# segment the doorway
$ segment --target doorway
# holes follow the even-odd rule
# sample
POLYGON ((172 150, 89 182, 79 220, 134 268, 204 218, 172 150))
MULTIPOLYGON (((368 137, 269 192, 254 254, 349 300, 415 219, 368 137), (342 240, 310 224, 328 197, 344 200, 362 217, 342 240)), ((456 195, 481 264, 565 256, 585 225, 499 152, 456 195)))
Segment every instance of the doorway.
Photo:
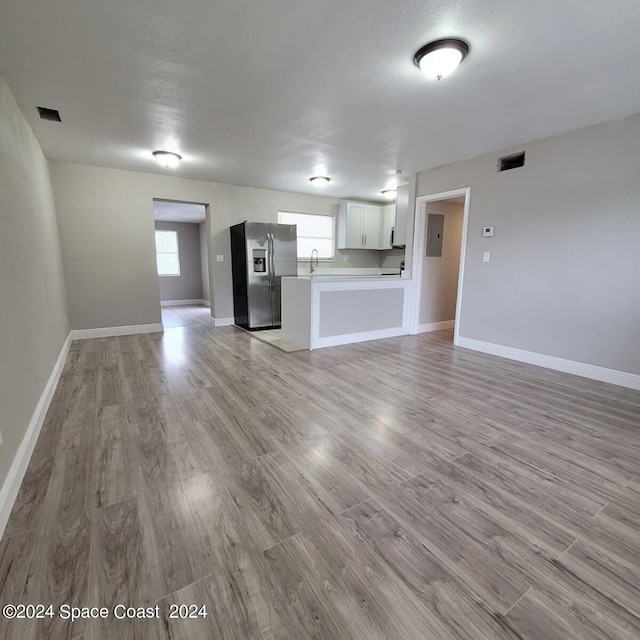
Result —
POLYGON ((207 205, 198 203, 154 199, 153 203, 156 249, 156 258, 162 319, 164 328, 169 328, 210 323, 211 305, 207 227, 207 205))
POLYGON ((465 254, 470 198, 470 188, 464 188, 416 198, 416 217, 413 253, 414 299, 412 334, 441 330, 453 330, 453 342, 457 345, 459 336, 459 320, 461 305, 465 254))

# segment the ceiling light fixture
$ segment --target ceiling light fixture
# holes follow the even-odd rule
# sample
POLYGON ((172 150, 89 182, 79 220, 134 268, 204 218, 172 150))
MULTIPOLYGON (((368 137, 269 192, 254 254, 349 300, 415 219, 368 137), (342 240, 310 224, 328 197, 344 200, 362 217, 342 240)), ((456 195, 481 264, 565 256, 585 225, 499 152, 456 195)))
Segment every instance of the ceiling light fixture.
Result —
POLYGON ((461 39, 442 39, 429 43, 418 50, 414 56, 414 62, 423 72, 428 79, 440 80, 453 72, 467 55, 469 51, 469 45, 461 39))
POLYGON ((396 189, 386 189, 381 192, 385 199, 389 201, 395 200, 397 193, 396 189))
POLYGON ((330 182, 330 178, 325 176, 315 176, 310 178, 310 182, 317 188, 319 189, 325 186, 330 182))
POLYGON ((161 166, 168 168, 173 168, 177 167, 182 159, 180 155, 176 153, 165 151, 154 151, 152 155, 161 166))

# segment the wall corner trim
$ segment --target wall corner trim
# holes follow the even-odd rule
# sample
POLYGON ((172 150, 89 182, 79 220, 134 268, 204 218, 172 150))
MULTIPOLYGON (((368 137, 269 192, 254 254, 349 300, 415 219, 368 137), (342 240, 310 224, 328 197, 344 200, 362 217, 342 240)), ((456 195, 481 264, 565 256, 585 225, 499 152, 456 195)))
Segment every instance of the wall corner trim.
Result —
POLYGON ((458 337, 457 346, 546 368, 632 389, 640 391, 640 375, 611 369, 552 356, 501 345, 463 337, 458 337))
POLYGON ((152 324, 146 324, 99 328, 75 330, 71 331, 71 339, 75 340, 132 335, 138 334, 163 332, 164 328, 162 323, 156 323, 152 324))
POLYGON ((65 363, 72 339, 70 332, 64 342, 51 374, 37 403, 26 431, 12 462, 7 475, 0 491, 0 539, 3 534, 7 524, 21 485, 52 399, 65 363))
POLYGON ((418 334, 421 333, 436 331, 441 330, 448 330, 453 329, 455 324, 455 320, 449 320, 445 321, 437 322, 418 325, 417 332, 418 334))
POLYGON ((217 327, 227 326, 231 326, 235 324, 235 318, 231 317, 233 318, 214 318, 214 325, 217 327))

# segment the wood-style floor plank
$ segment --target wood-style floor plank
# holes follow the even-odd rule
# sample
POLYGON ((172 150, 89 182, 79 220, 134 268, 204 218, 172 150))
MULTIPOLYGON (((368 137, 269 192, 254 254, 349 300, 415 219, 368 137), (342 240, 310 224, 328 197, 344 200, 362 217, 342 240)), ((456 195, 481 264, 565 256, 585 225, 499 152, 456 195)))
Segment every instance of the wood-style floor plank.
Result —
POLYGON ((439 483, 434 483, 421 476, 416 476, 402 487, 379 498, 381 505, 387 510, 428 548, 444 561, 449 571, 461 578, 478 598, 485 602, 488 608, 496 614, 504 614, 526 591, 530 584, 519 572, 503 561, 494 548, 495 541, 508 536, 509 532, 497 522, 493 521, 474 505, 458 496, 451 500, 451 491, 439 483))
POLYGON ((94 472, 94 507, 99 508, 119 502, 131 496, 135 491, 134 485, 131 443, 127 435, 125 427, 122 421, 121 408, 118 404, 101 407, 97 417, 97 440, 95 449, 94 472))
MULTIPOLYGON (((92 437, 87 432, 85 441, 79 446, 62 450, 57 457, 45 501, 41 524, 37 532, 36 545, 30 564, 29 574, 22 601, 32 604, 52 604, 57 610, 63 603, 75 606, 87 606, 92 507, 93 465, 94 455, 92 437)), ((71 637, 85 631, 85 622, 80 620, 73 622, 57 617, 35 620, 24 639, 71 637)))
MULTIPOLYGON (((143 517, 138 498, 132 497, 95 510, 92 525, 92 543, 90 563, 89 589, 90 601, 113 610, 116 605, 121 604, 143 607, 153 606, 156 600, 155 585, 158 581, 156 560, 151 554, 153 547, 150 543, 149 523, 143 517)), ((113 616, 90 622, 91 632, 89 637, 129 640, 146 638, 152 640, 161 634, 160 620, 119 620, 113 616)))
MULTIPOLYGON (((0 540, 0 610, 6 605, 14 604, 22 602, 30 564, 34 552, 36 539, 36 528, 30 531, 0 540)), ((27 632, 28 620, 11 620, 0 613, 0 637, 7 640, 24 638, 27 632)))
POLYGON ((550 595, 536 588, 532 587, 507 615, 509 623, 520 635, 528 640, 551 639, 562 640, 566 639, 581 640, 607 640, 611 638, 623 638, 627 640, 634 640, 636 632, 613 618, 599 613, 581 603, 577 605, 550 595))
MULTIPOLYGON (((590 572, 586 569, 581 575, 572 568, 565 559, 574 547, 580 544, 580 540, 557 560, 551 561, 536 552, 518 539, 503 540, 498 547, 502 558, 530 581, 532 586, 567 609, 566 616, 576 615, 581 618, 597 618, 610 619, 627 631, 632 631, 632 637, 640 637, 640 618, 623 603, 632 596, 624 587, 624 580, 613 572, 607 570, 590 572), (615 594, 623 594, 622 600, 617 598, 615 594)), ((611 638, 627 637, 612 633, 611 638)))
POLYGON ((365 539, 374 549, 376 553, 424 605, 440 623, 436 637, 472 638, 477 637, 486 637, 504 640, 518 637, 508 627, 500 616, 495 616, 482 604, 471 596, 448 572, 443 563, 428 549, 401 526, 399 522, 372 501, 368 501, 344 513, 357 537, 365 539))
POLYGON ((0 620, 0 637, 13 640, 216 639, 283 640, 381 638, 460 640, 632 639, 640 636, 640 393, 454 347, 448 331, 287 354, 232 327, 215 328, 205 307, 163 308, 166 333, 73 342, 0 546, 0 603, 157 606, 160 619, 124 621, 0 620), (186 620, 169 616, 173 606, 194 605, 208 615, 186 620))

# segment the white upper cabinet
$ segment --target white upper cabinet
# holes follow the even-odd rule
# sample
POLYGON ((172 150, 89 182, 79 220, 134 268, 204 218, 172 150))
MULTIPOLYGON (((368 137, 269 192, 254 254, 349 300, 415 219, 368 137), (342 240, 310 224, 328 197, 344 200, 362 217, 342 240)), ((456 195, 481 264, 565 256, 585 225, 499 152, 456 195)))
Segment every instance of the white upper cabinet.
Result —
POLYGON ((377 205, 365 205, 363 226, 364 240, 363 248, 372 249, 380 249, 381 221, 381 207, 377 205))
POLYGON ((364 242, 364 219, 365 205, 360 203, 346 203, 346 205, 340 205, 339 210, 338 233, 338 249, 353 248, 363 248, 364 242), (340 232, 344 226, 343 233, 340 232))
POLYGON ((377 250, 390 248, 390 228, 388 235, 383 229, 383 206, 353 202, 348 202, 338 205, 338 224, 337 245, 338 249, 370 249, 377 250))

